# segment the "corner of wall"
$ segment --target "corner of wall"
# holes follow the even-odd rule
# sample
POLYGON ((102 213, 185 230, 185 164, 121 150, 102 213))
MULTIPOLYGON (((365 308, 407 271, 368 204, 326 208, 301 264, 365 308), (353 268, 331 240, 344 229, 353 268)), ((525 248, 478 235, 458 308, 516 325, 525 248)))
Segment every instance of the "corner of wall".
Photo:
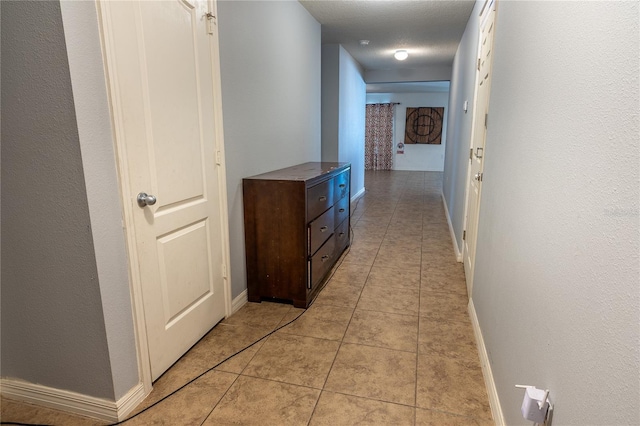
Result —
POLYGON ((451 220, 449 211, 446 199, 443 192, 441 192, 441 196, 450 233, 450 236, 452 240, 453 247, 457 262, 463 262, 463 256, 458 244, 453 226, 451 220))
POLYGON ((131 388, 117 401, 113 401, 40 385, 17 380, 13 380, 2 378, 0 382, 2 389, 2 394, 14 400, 42 407, 46 407, 61 411, 111 422, 117 422, 122 420, 136 408, 144 399, 147 395, 144 390, 143 384, 139 383, 131 388))
POLYGON ((242 190, 242 178, 308 161, 318 161, 323 155, 322 150, 323 124, 321 120, 322 98, 321 26, 299 2, 265 2, 221 1, 218 5, 220 58, 224 133, 229 225, 229 240, 233 301, 237 300, 246 289, 246 279, 242 190), (252 116, 252 125, 247 127, 246 116, 252 116), (274 109, 274 100, 279 100, 278 107, 274 109))
POLYGON ((351 166, 351 186, 353 192, 357 192, 364 188, 364 157, 366 86, 362 74, 362 67, 343 47, 339 46, 339 57, 337 66, 338 72, 338 105, 337 112, 338 116, 337 129, 338 133, 337 146, 337 160, 341 162, 349 162, 351 166))
POLYGON ((339 114, 340 70, 340 52, 341 46, 338 44, 327 44, 322 46, 321 67, 321 161, 338 161, 339 151, 338 140, 339 142, 339 114))
POLYGON ((451 79, 449 103, 449 112, 447 122, 447 140, 443 181, 443 193, 449 212, 449 217, 455 240, 459 247, 462 243, 462 236, 465 222, 466 188, 468 165, 468 152, 471 135, 472 114, 463 112, 463 105, 466 100, 469 106, 473 105, 475 94, 475 64, 479 31, 479 13, 485 2, 481 0, 477 0, 471 14, 454 58, 451 75, 451 79))
POLYGON ((104 319, 115 397, 119 398, 139 381, 139 375, 129 278, 128 259, 125 237, 122 225, 123 214, 114 141, 111 126, 111 121, 96 4, 92 2, 60 2, 69 66, 87 200, 93 238, 104 319))

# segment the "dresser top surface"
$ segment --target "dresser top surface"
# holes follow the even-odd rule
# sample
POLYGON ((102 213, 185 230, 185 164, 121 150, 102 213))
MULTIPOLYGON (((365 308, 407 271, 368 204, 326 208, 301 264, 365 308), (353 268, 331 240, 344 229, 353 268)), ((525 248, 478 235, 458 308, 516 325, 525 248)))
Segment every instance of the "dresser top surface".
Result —
POLYGON ((294 166, 272 171, 266 173, 245 178, 243 179, 260 180, 275 180, 298 181, 307 181, 319 178, 325 175, 329 175, 346 170, 350 167, 350 163, 340 162, 309 162, 294 166))

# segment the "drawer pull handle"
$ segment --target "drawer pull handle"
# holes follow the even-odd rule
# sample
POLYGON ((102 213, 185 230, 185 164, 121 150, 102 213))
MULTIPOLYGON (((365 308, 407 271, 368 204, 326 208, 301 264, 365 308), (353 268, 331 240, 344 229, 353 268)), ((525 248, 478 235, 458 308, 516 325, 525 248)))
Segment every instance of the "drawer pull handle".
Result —
POLYGON ((345 210, 346 209, 342 208, 340 209, 339 210, 340 214, 341 213, 345 211, 345 210))
POLYGON ((327 226, 324 226, 320 228, 320 230, 322 233, 326 232, 328 228, 327 226))
POLYGON ((323 262, 327 262, 325 261, 329 260, 330 256, 329 255, 325 255, 321 257, 321 261, 323 262))
POLYGON ((340 232, 339 235, 339 237, 342 237, 346 234, 344 232, 340 232))
POLYGON ((326 201, 327 199, 327 197, 325 196, 320 196, 319 199, 319 201, 326 201))
POLYGON ((346 186, 346 184, 340 184, 339 187, 341 188, 345 188, 346 186))

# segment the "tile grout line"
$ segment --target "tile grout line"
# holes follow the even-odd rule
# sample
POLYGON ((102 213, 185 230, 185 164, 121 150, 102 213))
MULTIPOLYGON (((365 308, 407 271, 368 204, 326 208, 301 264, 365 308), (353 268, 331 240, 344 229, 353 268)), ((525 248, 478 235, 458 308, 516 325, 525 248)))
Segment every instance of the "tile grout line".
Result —
MULTIPOLYGON (((222 370, 217 370, 215 369, 211 371, 217 371, 226 373, 231 374, 237 374, 233 381, 216 403, 214 405, 210 411, 200 424, 202 426, 207 420, 211 415, 215 409, 224 398, 236 382, 240 376, 251 377, 243 375, 243 373, 251 362, 253 360, 260 350, 260 347, 256 351, 239 373, 232 373, 226 372, 222 370)), ((277 328, 279 325, 285 318, 287 314, 291 312, 292 308, 291 308, 284 313, 279 323, 275 327, 277 328)), ((263 345, 268 341, 271 336, 268 336, 262 344, 263 345)), ((225 362, 231 361, 232 357, 225 362)), ((223 362, 219 367, 225 364, 223 362)), ((301 313, 298 317, 302 315, 301 313)))
MULTIPOLYGON (((292 385, 291 383, 278 381, 271 379, 256 376, 252 376, 243 374, 249 365, 252 361, 257 355, 261 349, 258 349, 244 367, 238 376, 250 377, 255 378, 272 381, 274 382, 287 384, 292 385)), ((314 413, 322 393, 332 367, 338 352, 341 346, 341 341, 338 347, 338 351, 336 351, 336 356, 335 356, 326 378, 321 389, 320 390, 320 394, 317 399, 308 422, 309 423, 314 413)), ((325 287, 329 282, 337 270, 342 264, 346 258, 350 251, 350 247, 349 249, 344 255, 339 265, 334 269, 329 278, 325 284, 325 287)), ((284 320, 287 315, 293 310, 292 306, 283 316, 279 323, 276 325, 276 329, 277 329, 284 320)), ((295 319, 291 320, 291 324, 300 317, 306 312, 308 308, 305 308, 295 319)), ((352 241, 350 245, 351 246, 355 240, 355 233, 350 222, 350 230, 353 235, 352 241)), ((361 200, 366 195, 366 191, 361 198, 357 201, 356 206, 356 210, 361 200)), ((296 336, 298 335, 290 333, 282 332, 285 334, 296 336)), ((263 345, 269 340, 271 336, 269 336, 263 343, 263 345)), ((330 339, 322 339, 320 340, 335 341, 330 339)), ((301 386, 306 387, 308 386, 298 384, 295 386, 301 386)), ((300 337, 310 337, 308 336, 298 336, 300 337)), ((211 412, 215 409, 215 405, 214 407, 211 412)), ((287 327, 283 327, 284 330, 287 327)), ((276 330, 280 332, 282 330, 276 330)), ((344 340, 344 334, 342 338, 344 340)), ((366 206, 364 210, 366 211, 366 206)), ((358 219, 356 223, 360 220, 358 219)), ((315 389, 317 388, 309 387, 315 389)), ((354 311, 355 313, 355 306, 354 311)), ((352 314, 353 317, 353 311, 352 314)), ((351 215, 350 218, 351 220, 351 215)), ((348 324, 347 327, 348 329, 348 324)), ((345 332, 346 334, 346 329, 345 332)), ((235 384, 235 379, 234 382, 235 384)), ((226 391, 225 394, 226 396, 226 391)))
MULTIPOLYGON (((308 422, 307 425, 310 423, 316 411, 320 399, 325 389, 328 379, 335 364, 338 355, 344 343, 344 339, 353 319, 354 315, 363 293, 367 285, 367 281, 371 273, 371 271, 379 254, 380 250, 388 231, 391 220, 390 219, 385 230, 385 233, 375 255, 373 264, 369 268, 369 272, 367 273, 367 277, 352 312, 344 333, 339 343, 338 349, 330 367, 326 378, 322 387, 321 392, 315 405, 308 422)), ((396 213, 398 201, 396 202, 391 217, 396 213)), ((366 207, 362 214, 366 213, 367 208, 366 207)), ((389 403, 389 401, 381 401, 385 402, 389 403)), ((355 230, 354 233, 354 240, 355 238, 355 230)), ((364 198, 367 194, 365 193, 364 198)))
MULTIPOLYGON (((418 312, 417 319, 418 323, 416 341, 416 349, 415 353, 416 359, 415 364, 414 375, 415 381, 413 399, 413 406, 412 406, 414 413, 413 420, 414 426, 417 420, 417 409, 416 405, 417 401, 417 379, 418 359, 419 337, 420 315, 420 297, 421 285, 422 263, 422 246, 424 242, 424 236, 422 232, 423 228, 424 217, 423 216, 420 225, 421 232, 420 245, 420 250, 421 254, 420 259, 420 274, 418 290, 418 312)), ((400 202, 407 191, 407 186, 408 176, 404 182, 400 196, 396 204, 392 215, 392 219, 396 214, 400 202)), ((383 238, 383 244, 387 235, 385 231, 385 235, 383 238)), ((424 209, 424 205, 422 205, 420 210, 424 209)), ((421 216, 423 213, 421 210, 421 216)), ((388 226, 387 231, 388 233, 388 226)))
MULTIPOLYGON (((236 382, 240 376, 239 374, 238 374, 229 386, 213 406, 209 412, 204 418, 200 424, 200 426, 204 425, 215 409, 224 398, 236 382)), ((211 370, 214 371, 216 370, 211 370)))
POLYGON ((418 321, 416 341, 416 351, 415 374, 414 399, 414 426, 417 424, 418 418, 418 409, 417 405, 418 385, 419 354, 420 338, 420 322, 422 286, 423 260, 423 247, 425 242, 424 229, 424 215, 426 204, 426 181, 426 175, 423 176, 423 188, 421 192, 421 198, 423 198, 422 208, 421 235, 420 258, 420 271, 418 291, 418 321))
MULTIPOLYGON (((332 361, 319 394, 318 398, 315 403, 307 424, 309 425, 316 411, 319 402, 322 395, 325 391, 326 384, 333 368, 339 352, 342 347, 344 340, 345 336, 353 318, 356 309, 362 295, 362 291, 364 291, 364 285, 365 285, 371 270, 371 266, 368 273, 363 286, 362 290, 361 290, 346 327, 342 336, 339 342, 338 347, 332 361)), ((355 224, 350 231, 353 233, 353 239, 355 242, 355 224)), ((367 192, 364 193, 360 200, 362 200, 367 196, 367 192)), ((366 205, 362 213, 364 214, 367 209, 366 205)), ((356 222, 356 225, 360 220, 359 218, 356 222)))

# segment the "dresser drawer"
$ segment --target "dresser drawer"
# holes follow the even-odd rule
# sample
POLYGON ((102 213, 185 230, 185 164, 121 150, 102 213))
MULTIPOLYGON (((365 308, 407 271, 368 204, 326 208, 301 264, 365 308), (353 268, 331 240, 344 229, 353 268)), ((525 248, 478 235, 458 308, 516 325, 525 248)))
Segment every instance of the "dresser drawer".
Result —
POLYGON ((311 221, 316 218, 334 204, 333 197, 334 185, 333 178, 309 188, 307 191, 307 220, 311 221))
POLYGON ((334 228, 334 212, 335 208, 332 207, 315 220, 309 224, 309 255, 314 254, 323 243, 332 235, 334 228))
POLYGON ((345 220, 337 226, 334 233, 335 243, 335 250, 334 259, 336 260, 341 255, 343 250, 349 245, 349 219, 345 220))
POLYGON ((349 201, 350 201, 348 197, 344 197, 344 198, 337 202, 333 209, 335 218, 334 222, 336 226, 341 223, 349 216, 349 201))
POLYGON ((338 201, 349 194, 350 174, 348 171, 346 171, 338 175, 333 178, 334 182, 334 201, 338 201))
POLYGON ((335 263, 334 255, 335 257, 335 239, 333 234, 318 251, 313 256, 310 261, 310 283, 309 290, 314 289, 322 280, 326 274, 335 263))

